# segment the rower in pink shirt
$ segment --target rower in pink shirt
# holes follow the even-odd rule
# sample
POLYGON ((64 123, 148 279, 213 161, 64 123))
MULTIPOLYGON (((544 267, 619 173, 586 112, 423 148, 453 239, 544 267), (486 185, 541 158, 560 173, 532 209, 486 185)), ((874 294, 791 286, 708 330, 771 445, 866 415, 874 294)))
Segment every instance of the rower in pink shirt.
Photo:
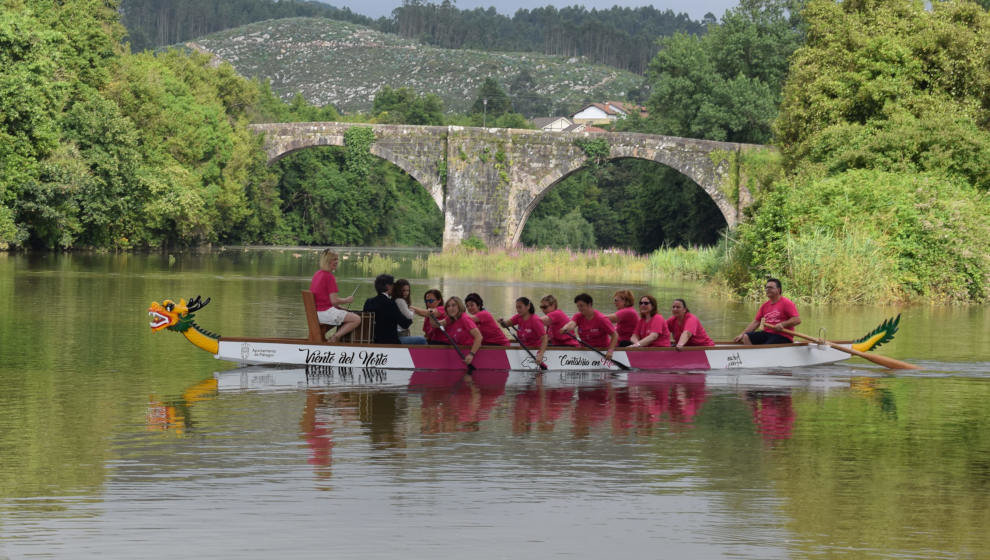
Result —
POLYGON ((670 331, 667 324, 662 315, 658 312, 656 299, 651 295, 644 295, 639 298, 639 319, 636 331, 632 336, 630 347, 669 347, 671 343, 670 331))
POLYGON ((632 342, 632 338, 636 331, 641 318, 633 305, 633 294, 628 290, 621 290, 616 292, 613 297, 613 302, 617 310, 616 312, 605 316, 615 324, 619 342, 619 347, 629 346, 632 342))
POLYGON ((508 328, 512 325, 516 325, 517 336, 520 342, 528 348, 539 348, 536 357, 537 364, 542 363, 549 339, 546 328, 541 319, 535 315, 535 308, 532 302, 526 297, 520 297, 514 302, 517 313, 508 320, 500 319, 499 322, 503 327, 508 328))
POLYGON ((686 346, 714 346, 715 344, 707 334, 697 317, 689 312, 685 300, 677 298, 672 303, 672 317, 666 322, 675 341, 675 346, 679 350, 686 346))
POLYGON ((781 328, 791 329, 801 323, 801 319, 793 302, 787 298, 782 296, 782 285, 779 279, 769 278, 765 285, 765 290, 768 300, 762 304, 755 318, 734 341, 745 345, 774 344, 782 344, 793 343, 793 337, 777 330, 781 328))
POLYGON ((547 333, 550 346, 580 347, 580 343, 572 337, 562 332, 562 328, 570 321, 570 317, 558 308, 558 304, 554 295, 548 295, 541 298, 540 308, 545 315, 541 320, 546 326, 547 333))
POLYGON ((593 308, 593 299, 589 294, 583 293, 574 298, 578 311, 561 330, 566 333, 576 328, 582 342, 594 347, 608 347, 604 357, 611 361, 614 350, 618 343, 618 337, 613 325, 606 316, 593 308))
POLYGON ((488 311, 484 309, 482 298, 476 293, 471 293, 466 296, 464 301, 469 315, 474 321, 482 335, 483 344, 490 345, 509 346, 510 342, 492 315, 488 311))

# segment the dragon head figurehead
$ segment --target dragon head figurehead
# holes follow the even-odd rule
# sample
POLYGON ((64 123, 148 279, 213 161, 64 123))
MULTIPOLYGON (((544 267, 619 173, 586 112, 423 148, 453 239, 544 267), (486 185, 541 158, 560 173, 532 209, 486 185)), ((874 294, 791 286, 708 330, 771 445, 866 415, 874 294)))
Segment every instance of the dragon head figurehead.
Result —
POLYGON ((166 329, 184 333, 193 325, 194 312, 204 307, 211 301, 209 297, 203 302, 200 295, 187 301, 181 298, 178 302, 166 299, 161 302, 153 302, 147 310, 151 318, 150 327, 153 332, 157 332, 166 329))

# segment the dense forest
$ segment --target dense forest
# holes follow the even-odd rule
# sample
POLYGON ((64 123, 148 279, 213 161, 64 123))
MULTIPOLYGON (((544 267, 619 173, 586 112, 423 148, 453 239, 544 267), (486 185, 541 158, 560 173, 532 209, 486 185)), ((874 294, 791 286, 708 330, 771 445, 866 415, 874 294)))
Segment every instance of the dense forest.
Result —
MULTIPOLYGON (((376 20, 314 1, 284 0, 121 0, 122 23, 128 28, 130 44, 135 51, 180 43, 214 32, 262 20, 295 17, 321 17, 358 23, 384 32, 395 33, 443 48, 467 48, 488 51, 523 51, 565 56, 582 56, 593 62, 642 73, 657 50, 656 38, 680 32, 698 34, 704 31, 704 23, 695 22, 686 15, 650 7, 632 8, 613 7, 607 10, 588 10, 578 5, 558 10, 552 7, 518 10, 512 18, 498 13, 493 9, 460 10, 449 0, 437 4, 406 0, 394 10, 391 17, 376 20)), ((705 22, 714 21, 714 16, 708 15, 705 22)))
MULTIPOLYGON (((394 10, 390 23, 394 28, 385 30, 445 48, 468 48, 489 51, 525 51, 564 56, 584 56, 593 62, 613 66, 641 74, 657 51, 656 39, 679 32, 699 34, 704 32, 704 23, 695 22, 685 14, 676 14, 670 10, 658 10, 652 7, 627 8, 616 6, 606 10, 587 9, 579 5, 558 9, 551 6, 518 10, 511 18, 497 13, 494 8, 466 10, 459 9, 449 0, 437 4, 411 0, 404 0, 402 5, 394 10)), ((714 16, 707 14, 705 23, 714 21, 714 16)))

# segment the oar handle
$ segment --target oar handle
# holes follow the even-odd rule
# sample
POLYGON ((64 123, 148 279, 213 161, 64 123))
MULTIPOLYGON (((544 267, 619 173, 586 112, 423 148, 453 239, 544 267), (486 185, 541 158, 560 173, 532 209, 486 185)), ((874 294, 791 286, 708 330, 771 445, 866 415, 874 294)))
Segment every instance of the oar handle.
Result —
POLYGON ((860 357, 891 369, 921 369, 920 367, 912 364, 877 354, 871 354, 863 352, 825 340, 813 337, 785 328, 779 328, 775 331, 781 332, 807 340, 815 342, 822 342, 835 349, 853 355, 860 357))

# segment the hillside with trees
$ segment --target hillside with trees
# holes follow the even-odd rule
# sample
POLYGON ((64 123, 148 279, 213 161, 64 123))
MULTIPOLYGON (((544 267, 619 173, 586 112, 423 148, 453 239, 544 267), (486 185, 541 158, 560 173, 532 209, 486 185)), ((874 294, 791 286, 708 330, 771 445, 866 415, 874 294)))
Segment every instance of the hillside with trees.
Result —
POLYGON ((606 66, 589 64, 579 60, 535 54, 478 51, 462 49, 442 49, 354 24, 318 18, 301 18, 264 21, 195 39, 195 48, 229 62, 244 76, 268 79, 277 93, 287 99, 298 92, 314 105, 332 105, 344 112, 369 111, 375 94, 387 86, 393 89, 407 87, 421 94, 433 94, 442 99, 446 112, 467 113, 478 89, 488 77, 502 84, 513 84, 515 97, 525 100, 527 104, 516 111, 525 110, 547 111, 536 116, 547 116, 549 112, 566 113, 588 101, 621 98, 641 85, 642 78, 629 72, 606 66))
MULTIPOLYGON (((641 74, 657 50, 655 38, 681 32, 698 34, 704 32, 704 23, 695 22, 685 14, 651 7, 627 8, 616 6, 604 11, 575 6, 558 9, 551 7, 518 10, 512 17, 500 14, 494 8, 462 10, 449 0, 437 4, 412 0, 405 0, 387 17, 374 19, 316 1, 286 0, 121 0, 122 22, 127 28, 132 49, 141 50, 182 43, 209 34, 261 21, 275 19, 313 17, 351 22, 441 48, 510 52, 530 52, 563 57, 585 57, 589 62, 607 65, 641 74)), ((715 20, 710 13, 705 22, 715 20)))

